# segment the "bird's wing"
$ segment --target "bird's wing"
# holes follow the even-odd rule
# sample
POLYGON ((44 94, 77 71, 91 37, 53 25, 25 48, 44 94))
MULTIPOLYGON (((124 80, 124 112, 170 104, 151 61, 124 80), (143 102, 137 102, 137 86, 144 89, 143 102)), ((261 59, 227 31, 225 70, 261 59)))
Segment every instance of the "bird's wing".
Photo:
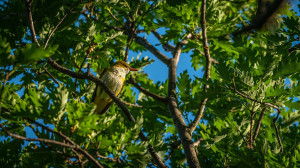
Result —
POLYGON ((96 85, 95 89, 92 96, 91 102, 94 102, 96 95, 98 86, 96 85))
POLYGON ((116 89, 115 94, 117 97, 121 92, 124 86, 126 78, 125 77, 122 81, 122 86, 120 90, 117 90, 116 89))
MULTIPOLYGON (((100 94, 99 95, 105 90, 101 89, 103 88, 98 85, 96 85, 96 87, 92 96, 91 102, 94 102, 95 100, 96 94, 97 96, 97 90, 99 86, 100 89, 100 94)), ((104 72, 106 72, 107 71, 109 67, 108 67, 104 69, 101 73, 99 78, 101 78, 103 76, 104 72)))
MULTIPOLYGON (((111 98, 108 100, 110 101, 99 114, 103 114, 107 112, 109 108, 112 103, 113 102, 111 98)), ((118 96, 121 92, 123 88, 125 81, 124 83, 125 79, 124 77, 123 84, 120 90, 116 90, 115 93, 116 96, 118 96)))

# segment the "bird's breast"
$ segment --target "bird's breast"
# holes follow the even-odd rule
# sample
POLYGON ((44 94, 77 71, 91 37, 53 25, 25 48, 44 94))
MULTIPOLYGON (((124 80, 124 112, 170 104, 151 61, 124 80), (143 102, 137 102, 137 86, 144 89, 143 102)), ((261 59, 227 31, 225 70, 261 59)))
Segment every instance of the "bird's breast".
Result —
MULTIPOLYGON (((116 73, 112 71, 110 72, 104 73, 101 77, 101 78, 108 87, 109 88, 117 95, 118 95, 121 90, 125 79, 125 75, 119 74, 121 73, 116 73)), ((102 95, 100 95, 101 98, 108 99, 110 98, 104 91, 102 95)))

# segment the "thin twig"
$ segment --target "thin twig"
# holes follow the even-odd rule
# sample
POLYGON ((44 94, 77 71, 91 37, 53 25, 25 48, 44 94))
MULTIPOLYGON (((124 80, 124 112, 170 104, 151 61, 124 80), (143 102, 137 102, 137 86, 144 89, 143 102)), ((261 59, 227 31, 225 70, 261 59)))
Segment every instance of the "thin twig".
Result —
POLYGON ((201 142, 201 141, 205 140, 203 138, 199 138, 198 140, 194 142, 194 146, 197 156, 198 154, 198 149, 197 149, 201 142))
POLYGON ((133 85, 140 91, 146 95, 151 97, 159 101, 165 103, 163 104, 167 104, 167 99, 165 97, 161 96, 149 91, 146 89, 140 86, 131 75, 129 79, 127 82, 128 83, 133 85))
POLYGON ((200 145, 198 144, 202 143, 200 142, 204 140, 203 138, 199 138, 198 140, 194 142, 194 146, 196 147, 200 145))
POLYGON ((47 69, 48 68, 43 67, 43 69, 53 80, 56 84, 60 84, 59 83, 52 75, 47 69))
MULTIPOLYGON (((129 49, 133 41, 132 35, 135 33, 138 27, 143 19, 146 15, 151 9, 155 3, 152 3, 146 12, 144 12, 142 16, 137 25, 135 25, 135 21, 132 23, 131 24, 129 19, 127 23, 130 25, 128 26, 127 24, 127 27, 131 28, 127 30, 130 32, 128 33, 127 44, 126 48, 124 61, 127 61, 128 57, 129 49)), ((140 3, 137 8, 135 16, 136 15, 137 15, 139 8, 140 3)))
MULTIPOLYGON (((24 118, 27 120, 30 122, 31 122, 43 128, 44 129, 45 129, 61 137, 64 139, 73 146, 75 146, 75 148, 71 148, 81 153, 85 156, 96 165, 99 167, 102 167, 98 161, 91 155, 85 150, 83 149, 68 137, 60 132, 55 131, 50 128, 43 125, 29 118, 24 118)), ((61 142, 59 143, 65 144, 67 143, 63 143, 61 142)), ((69 146, 64 146, 67 147, 69 146)))
POLYGON ((247 146, 248 146, 248 144, 246 140, 241 132, 237 126, 236 127, 237 129, 240 134, 240 135, 247 146))
POLYGON ((13 66, 13 70, 9 72, 7 72, 5 73, 5 77, 3 82, 0 94, 0 116, 2 111, 2 106, 1 105, 2 99, 4 92, 5 87, 7 82, 9 78, 16 70, 13 66))
POLYGON ((254 110, 255 106, 255 102, 254 101, 252 108, 251 112, 250 110, 251 115, 250 128, 250 133, 249 137, 250 147, 249 145, 250 149, 253 149, 253 145, 252 147, 253 141, 253 136, 252 138, 253 131, 254 117, 254 116, 256 112, 254 110))
POLYGON ((138 107, 140 108, 143 107, 143 106, 135 104, 129 103, 125 101, 122 100, 123 103, 129 106, 138 107))
MULTIPOLYGON (((283 144, 282 146, 281 138, 279 133, 278 128, 276 124, 277 118, 276 120, 277 116, 274 120, 273 118, 273 123, 276 133, 277 139, 280 145, 280 152, 283 153, 283 144)), ((278 110, 278 117, 280 113, 278 110)))
POLYGON ((241 96, 254 102, 256 102, 260 104, 269 106, 274 108, 278 110, 279 108, 279 110, 281 109, 277 106, 270 103, 264 102, 257 100, 254 99, 240 92, 236 89, 236 87, 235 82, 233 77, 233 82, 234 88, 230 87, 228 88, 234 91, 241 96))
MULTIPOLYGON (((77 73, 80 73, 82 70, 82 68, 87 58, 89 58, 90 53, 93 51, 96 45, 97 44, 93 44, 93 42, 89 47, 86 52, 87 53, 82 63, 81 64, 77 73)), ((77 83, 78 79, 76 77, 74 84, 75 91, 76 93, 77 83)))
POLYGON ((48 43, 53 34, 57 29, 59 26, 64 20, 67 16, 69 14, 73 11, 72 10, 82 3, 82 0, 79 1, 79 2, 72 7, 71 8, 60 20, 51 32, 45 42, 44 49, 47 48, 48 43))
POLYGON ((28 20, 29 22, 31 35, 32 37, 32 42, 35 42, 40 48, 40 45, 36 37, 36 35, 33 21, 32 16, 31 7, 33 0, 25 0, 25 2, 27 9, 28 20))
MULTIPOLYGON (((202 40, 204 52, 204 54, 206 62, 204 76, 205 79, 208 80, 210 79, 210 72, 211 68, 212 60, 210 56, 208 42, 207 38, 206 25, 206 0, 203 0, 201 6, 201 19, 200 19, 202 31, 202 40)), ((208 100, 207 98, 206 98, 202 100, 196 116, 192 122, 189 126, 190 135, 191 135, 196 128, 201 118, 202 118, 205 107, 208 100)), ((203 86, 203 92, 207 92, 207 90, 209 87, 209 85, 205 84, 203 86)))
POLYGON ((74 144, 72 145, 76 144, 75 142, 71 140, 68 136, 65 135, 60 132, 54 130, 46 126, 43 126, 45 125, 39 123, 32 119, 28 118, 23 118, 32 123, 33 123, 38 126, 42 127, 44 129, 57 135, 64 139, 71 144, 74 144))
POLYGON ((163 38, 157 31, 158 30, 153 30, 155 31, 151 31, 154 35, 161 43, 163 47, 166 52, 171 51, 172 53, 175 49, 176 48, 168 43, 164 44, 161 42, 162 37, 163 38))
POLYGON ((110 10, 107 6, 106 9, 113 18, 121 25, 123 26, 121 27, 124 27, 123 23, 117 18, 116 17, 110 10))
POLYGON ((9 132, 1 123, 0 126, 2 129, 7 135, 17 139, 28 141, 35 141, 47 143, 58 145, 64 147, 66 147, 77 150, 83 154, 93 162, 97 167, 104 168, 98 161, 87 152, 80 147, 81 146, 72 144, 68 144, 54 140, 39 138, 27 138, 23 136, 22 136, 9 132))
POLYGON ((96 156, 99 158, 103 159, 107 159, 113 162, 116 162, 121 163, 121 162, 120 158, 113 158, 100 155, 99 152, 96 152, 96 156))
POLYGON ((197 112, 196 116, 192 122, 189 126, 189 131, 191 135, 193 132, 196 128, 200 120, 203 116, 203 114, 207 100, 208 100, 206 97, 205 99, 201 101, 200 107, 197 112))
POLYGON ((15 134, 8 131, 6 129, 1 123, 0 126, 5 133, 9 136, 14 137, 14 138, 28 141, 37 141, 47 143, 56 144, 54 145, 64 146, 70 148, 76 148, 76 146, 71 144, 68 144, 53 140, 40 138, 26 138, 26 137, 15 134))
MULTIPOLYGON (((72 156, 68 155, 65 151, 63 152, 60 151, 54 148, 54 147, 47 143, 44 142, 40 142, 45 146, 46 145, 47 146, 58 154, 66 157, 67 158, 75 158, 72 156)), ((41 134, 37 131, 36 131, 32 125, 29 125, 29 126, 38 138, 41 138, 39 134, 41 134)), ((65 143, 64 141, 63 143, 65 143)))
POLYGON ((175 139, 175 141, 174 142, 170 144, 171 148, 171 149, 168 155, 164 160, 166 161, 170 159, 170 158, 174 152, 174 151, 180 147, 181 143, 179 140, 175 139))
POLYGON ((146 15, 146 14, 150 12, 150 11, 154 5, 156 3, 153 2, 150 6, 146 12, 144 12, 142 16, 137 25, 135 25, 135 27, 132 33, 135 33, 138 27, 146 15))
POLYGON ((255 131, 253 137, 253 142, 254 142, 258 134, 259 130, 260 129, 263 117, 267 109, 267 107, 264 107, 262 111, 261 112, 260 117, 259 115, 259 119, 257 123, 255 131))
POLYGON ((278 119, 281 112, 280 108, 277 106, 270 103, 264 102, 257 100, 254 99, 242 93, 237 90, 234 78, 234 74, 233 76, 233 82, 234 88, 230 87, 228 88, 232 90, 233 90, 238 94, 241 96, 254 102, 256 102, 263 105, 272 107, 276 109, 277 109, 277 114, 276 118, 273 119, 273 123, 276 133, 277 138, 280 145, 281 150, 281 154, 283 151, 283 147, 279 133, 278 128, 276 124, 276 122, 278 119))
MULTIPOLYGON (((148 150, 152 157, 154 161, 158 166, 158 167, 163 168, 167 168, 169 167, 165 165, 165 164, 160 158, 151 144, 149 143, 147 146, 148 150)), ((148 141, 147 137, 146 137, 142 131, 139 133, 139 137, 143 140, 141 141, 148 141)))

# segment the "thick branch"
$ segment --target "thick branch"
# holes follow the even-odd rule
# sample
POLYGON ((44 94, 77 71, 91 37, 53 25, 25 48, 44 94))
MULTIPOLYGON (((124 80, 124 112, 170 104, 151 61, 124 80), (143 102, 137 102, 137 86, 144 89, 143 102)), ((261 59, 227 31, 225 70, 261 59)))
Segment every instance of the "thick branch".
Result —
POLYGON ((187 44, 187 40, 190 36, 189 34, 185 39, 178 43, 177 44, 174 51, 173 56, 169 65, 169 75, 168 77, 169 81, 168 88, 168 107, 179 134, 180 139, 184 149, 187 160, 189 167, 197 168, 200 167, 200 166, 196 153, 192 139, 184 120, 181 112, 178 108, 177 102, 176 99, 176 81, 177 67, 183 44, 187 44))
POLYGON ((0 126, 2 129, 7 135, 17 139, 29 141, 35 141, 47 143, 53 144, 61 146, 70 148, 78 151, 85 155, 90 160, 94 163, 97 167, 104 168, 101 164, 86 151, 80 147, 80 146, 76 144, 77 145, 72 144, 68 144, 61 142, 53 140, 40 138, 26 138, 26 137, 11 133, 12 132, 7 131, 5 127, 1 124, 0 125, 0 126))
POLYGON ((167 99, 164 97, 151 92, 144 88, 139 85, 131 75, 129 79, 127 82, 128 83, 129 83, 133 85, 140 91, 146 95, 151 97, 155 99, 164 103, 165 104, 167 104, 167 99))
POLYGON ((169 65, 170 61, 170 58, 169 58, 162 53, 156 48, 152 45, 145 39, 140 37, 135 34, 134 33, 133 38, 135 41, 137 43, 143 46, 148 50, 155 56, 160 60, 167 65, 169 65))

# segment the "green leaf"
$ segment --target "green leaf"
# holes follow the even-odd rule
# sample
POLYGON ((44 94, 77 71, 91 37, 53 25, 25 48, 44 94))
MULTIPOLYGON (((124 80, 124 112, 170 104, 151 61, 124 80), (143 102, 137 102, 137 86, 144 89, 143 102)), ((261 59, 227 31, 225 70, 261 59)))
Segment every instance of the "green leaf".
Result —
POLYGON ((300 50, 295 50, 297 51, 294 51, 287 56, 283 58, 282 63, 281 61, 278 67, 275 71, 273 78, 274 79, 278 78, 279 77, 284 78, 284 77, 296 74, 300 72, 300 50))
POLYGON ((15 56, 15 60, 20 64, 26 64, 33 63, 42 59, 49 57, 54 54, 55 50, 59 47, 57 46, 50 46, 46 49, 44 49, 40 47, 36 47, 36 46, 31 44, 27 44, 24 48, 16 49, 18 50, 14 51, 15 56))
POLYGON ((13 58, 14 57, 10 54, 11 50, 10 44, 7 42, 6 38, 1 37, 1 34, 0 36, 0 66, 5 66, 11 64, 12 64, 13 58))

